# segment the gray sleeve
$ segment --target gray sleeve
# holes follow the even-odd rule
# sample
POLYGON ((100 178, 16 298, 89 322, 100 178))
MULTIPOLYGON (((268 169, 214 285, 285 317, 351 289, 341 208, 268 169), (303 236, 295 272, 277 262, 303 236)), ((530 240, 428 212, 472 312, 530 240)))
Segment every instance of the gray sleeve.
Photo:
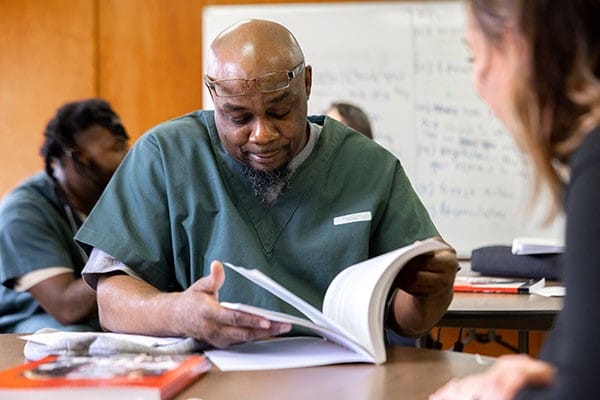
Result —
POLYGON ((87 262, 82 272, 82 276, 87 285, 94 290, 96 290, 98 280, 101 275, 108 274, 125 274, 140 279, 140 278, 133 270, 123 263, 110 255, 97 248, 94 248, 91 253, 87 262))

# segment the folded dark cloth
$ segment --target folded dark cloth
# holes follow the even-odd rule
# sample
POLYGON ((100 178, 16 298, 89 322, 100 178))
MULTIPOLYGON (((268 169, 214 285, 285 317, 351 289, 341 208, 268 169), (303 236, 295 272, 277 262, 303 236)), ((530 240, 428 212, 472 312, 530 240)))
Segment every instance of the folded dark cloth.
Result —
POLYGON ((473 250, 471 256, 471 269, 484 275, 531 278, 540 278, 544 277, 550 280, 561 280, 561 274, 563 262, 563 254, 513 255, 510 246, 485 246, 473 250))

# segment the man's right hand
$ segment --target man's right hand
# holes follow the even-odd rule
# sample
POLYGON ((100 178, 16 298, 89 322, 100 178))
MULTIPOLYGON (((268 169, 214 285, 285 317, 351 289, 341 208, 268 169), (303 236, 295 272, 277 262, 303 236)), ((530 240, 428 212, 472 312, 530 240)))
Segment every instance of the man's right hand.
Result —
POLYGON ((183 334, 208 343, 216 347, 226 347, 232 344, 267 338, 288 332, 291 328, 291 324, 270 321, 264 318, 239 311, 231 310, 221 306, 218 299, 218 291, 223 284, 225 279, 224 267, 220 261, 212 261, 210 275, 201 278, 182 293, 177 302, 176 308, 178 315, 177 321, 183 329, 183 334))

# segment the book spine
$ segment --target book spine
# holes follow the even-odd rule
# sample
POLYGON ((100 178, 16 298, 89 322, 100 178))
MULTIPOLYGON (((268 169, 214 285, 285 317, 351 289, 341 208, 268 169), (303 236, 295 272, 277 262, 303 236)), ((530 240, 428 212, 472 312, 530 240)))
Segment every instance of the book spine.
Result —
POLYGON ((507 287, 485 287, 463 286, 455 286, 454 289, 455 292, 459 292, 482 293, 496 293, 500 294, 505 293, 514 294, 527 293, 517 290, 521 288, 507 287))

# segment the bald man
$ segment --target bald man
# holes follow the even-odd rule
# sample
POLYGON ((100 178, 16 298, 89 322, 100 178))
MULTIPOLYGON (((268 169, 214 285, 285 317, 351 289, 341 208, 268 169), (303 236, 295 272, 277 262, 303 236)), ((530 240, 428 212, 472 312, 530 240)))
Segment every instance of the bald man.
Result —
MULTIPOLYGON (((77 235, 77 240, 94 248, 84 271, 84 279, 97 291, 100 319, 105 330, 143 334, 193 337, 216 347, 288 333, 291 326, 221 307, 219 301, 241 302, 283 312, 295 312, 288 305, 236 274, 225 274, 222 261, 259 269, 320 309, 326 288, 337 273, 353 264, 439 233, 414 192, 398 160, 374 142, 331 119, 320 116, 307 118, 307 103, 311 90, 312 72, 295 37, 279 23, 251 19, 237 24, 218 35, 208 53, 205 81, 214 102, 215 111, 198 111, 159 125, 139 139, 111 181, 106 192, 77 235)), ((386 325, 403 335, 418 336, 435 325, 450 303, 457 261, 452 251, 442 251, 414 260, 397 278, 386 325)))

